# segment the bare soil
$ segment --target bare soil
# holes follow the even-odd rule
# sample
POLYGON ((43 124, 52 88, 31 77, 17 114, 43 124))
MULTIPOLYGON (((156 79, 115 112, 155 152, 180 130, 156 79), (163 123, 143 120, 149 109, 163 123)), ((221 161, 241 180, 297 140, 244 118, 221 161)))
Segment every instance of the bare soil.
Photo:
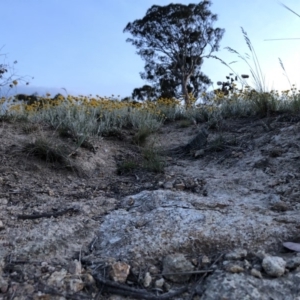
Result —
MULTIPOLYGON (((185 127, 181 120, 165 124, 158 132, 149 136, 143 148, 133 142, 135 132, 131 129, 125 129, 98 139, 89 140, 90 147, 78 147, 71 137, 62 137, 46 124, 30 124, 26 122, 3 120, 0 125, 0 276, 0 299, 62 299, 62 293, 56 295, 45 283, 55 271, 65 269, 71 272, 70 267, 75 259, 80 260, 81 255, 90 253, 92 243, 103 217, 119 207, 120 200, 126 196, 136 194, 141 191, 159 189, 171 178, 180 178, 184 180, 190 177, 197 177, 199 170, 210 169, 206 178, 214 178, 214 172, 223 173, 225 178, 228 170, 237 177, 243 166, 253 162, 259 156, 258 166, 267 176, 265 182, 259 182, 262 189, 270 187, 270 181, 285 180, 288 187, 281 194, 295 193, 300 175, 300 124, 298 119, 290 115, 276 115, 266 118, 246 118, 225 120, 208 128, 209 136, 203 152, 195 159, 195 151, 174 155, 164 156, 163 160, 166 165, 163 172, 156 173, 143 168, 143 149, 170 149, 187 144, 199 131, 204 124, 195 124, 185 127), (40 137, 54 144, 63 144, 74 152, 69 158, 69 166, 61 162, 44 161, 24 151, 24 145, 35 142, 40 137), (284 139, 278 138, 277 146, 270 146, 270 141, 275 139, 284 131, 284 139), (124 162, 137 162, 138 167, 124 168, 124 162)), ((63 295, 67 299, 93 299, 99 290, 92 280, 81 289, 71 288, 63 295)), ((81 275, 89 278, 89 267, 82 265, 81 275)), ((200 192, 204 195, 208 192, 204 182, 200 192)), ((191 193, 198 192, 185 185, 183 189, 191 193)), ((227 182, 226 191, 236 188, 227 182)), ((283 203, 278 209, 287 210, 283 203)))

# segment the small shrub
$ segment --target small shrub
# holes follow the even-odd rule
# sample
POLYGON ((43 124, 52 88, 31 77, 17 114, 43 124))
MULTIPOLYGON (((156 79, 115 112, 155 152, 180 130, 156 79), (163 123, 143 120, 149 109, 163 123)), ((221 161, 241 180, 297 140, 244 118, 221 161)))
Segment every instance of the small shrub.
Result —
POLYGON ((165 163, 165 162, 163 159, 153 147, 149 147, 151 148, 143 149, 142 154, 144 159, 143 166, 146 170, 151 171, 156 173, 160 173, 164 171, 165 163))
POLYGON ((263 92, 264 93, 259 93, 252 101, 254 106, 254 110, 262 117, 269 116, 270 113, 278 111, 277 110, 277 104, 278 100, 274 99, 273 95, 272 94, 263 92))
POLYGON ((179 128, 185 128, 189 127, 194 124, 194 121, 190 119, 185 119, 180 121, 179 120, 178 127, 179 128))
POLYGON ((57 145, 53 146, 50 142, 45 139, 37 139, 36 141, 31 143, 27 143, 23 148, 22 151, 27 154, 30 155, 37 157, 47 162, 52 163, 56 162, 61 163, 64 165, 68 165, 69 159, 68 161, 68 156, 73 152, 64 145, 57 145))
POLYGON ((133 170, 138 168, 138 164, 134 161, 132 160, 125 160, 121 162, 117 165, 117 174, 120 175, 126 174, 132 172, 133 170))
POLYGON ((35 132, 39 130, 39 128, 38 124, 27 124, 23 126, 22 131, 27 134, 29 134, 33 132, 35 132))
POLYGON ((145 144, 147 137, 151 134, 151 130, 147 127, 143 127, 141 128, 140 128, 133 138, 133 142, 137 145, 142 146, 145 144))
POLYGON ((208 150, 217 152, 222 151, 224 150, 226 146, 226 142, 223 136, 222 135, 218 135, 215 139, 211 141, 208 148, 209 148, 208 150))

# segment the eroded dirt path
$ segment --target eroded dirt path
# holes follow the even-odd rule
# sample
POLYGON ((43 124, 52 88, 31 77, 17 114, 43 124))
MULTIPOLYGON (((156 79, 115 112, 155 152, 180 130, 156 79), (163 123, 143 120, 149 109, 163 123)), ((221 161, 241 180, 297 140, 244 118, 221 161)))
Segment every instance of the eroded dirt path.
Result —
MULTIPOLYGON (((90 299, 96 295, 98 291, 88 266, 82 266, 74 272, 74 261, 86 256, 99 260, 99 244, 95 243, 95 237, 99 236, 100 225, 107 221, 106 217, 126 208, 128 198, 141 192, 166 190, 202 198, 204 202, 198 201, 197 210, 210 210, 215 202, 218 211, 228 207, 234 212, 234 206, 253 214, 253 228, 263 228, 254 222, 261 222, 254 215, 266 216, 266 229, 270 224, 267 219, 278 221, 273 236, 264 236, 262 230, 256 244, 251 245, 251 237, 243 242, 241 233, 239 244, 249 248, 263 246, 268 246, 279 251, 282 239, 296 239, 299 226, 300 193, 299 189, 300 171, 300 124, 288 117, 275 116, 268 119, 247 119, 227 120, 208 129, 209 135, 203 151, 195 158, 193 153, 179 157, 165 157, 166 167, 164 173, 154 173, 135 169, 128 173, 117 175, 119 161, 134 159, 139 160, 140 151, 132 142, 132 133, 124 130, 118 137, 105 137, 100 140, 92 140, 95 152, 82 148, 77 149, 77 155, 73 159, 76 172, 63 169, 59 164, 46 163, 37 158, 29 156, 22 152, 22 148, 26 143, 41 137, 76 148, 70 139, 55 137, 51 129, 41 123, 35 131, 24 130, 25 124, 2 122, 0 128, 0 263, 0 298, 25 295, 34 295, 38 299, 38 292, 46 294, 45 287, 40 287, 41 282, 56 286, 63 269, 71 278, 68 283, 60 287, 66 291, 65 297, 76 294, 77 299, 90 299), (206 198, 216 200, 208 207, 203 206, 206 198)), ((202 124, 182 128, 179 122, 167 124, 157 133, 147 139, 149 148, 155 141, 155 146, 166 149, 186 144, 198 131, 202 124)), ((228 225, 237 233, 241 232, 242 221, 236 221, 228 225)), ((156 255, 152 255, 152 264, 168 251, 168 245, 156 255)), ((113 256, 114 252, 107 249, 108 256, 113 256)), ((225 228, 227 224, 220 222, 219 226, 225 228)), ((222 231, 222 228, 215 227, 214 231, 222 231)), ((143 256, 138 264, 142 265, 143 256)), ((197 249, 201 251, 201 244, 197 249)), ((53 295, 49 299, 55 299, 53 295)))

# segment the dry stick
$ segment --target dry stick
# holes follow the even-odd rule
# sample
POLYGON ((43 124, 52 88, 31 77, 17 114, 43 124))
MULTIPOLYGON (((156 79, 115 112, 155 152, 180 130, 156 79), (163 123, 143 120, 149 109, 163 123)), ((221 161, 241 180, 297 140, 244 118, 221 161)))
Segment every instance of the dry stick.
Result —
MULTIPOLYGON (((194 286, 191 291, 191 295, 190 295, 189 299, 193 299, 193 298, 195 294, 196 292, 197 294, 197 289, 200 283, 202 283, 202 282, 207 275, 209 273, 204 273, 201 277, 194 285, 194 286)), ((221 253, 219 256, 213 263, 210 267, 212 267, 223 257, 224 253, 221 253)))
POLYGON ((97 274, 95 275, 94 276, 95 280, 103 287, 103 291, 124 296, 129 296, 134 297, 138 299, 153 300, 167 300, 179 295, 187 291, 188 287, 187 286, 176 290, 171 292, 169 292, 159 296, 156 296, 149 292, 138 289, 133 288, 113 282, 109 280, 104 279, 101 275, 97 274))
POLYGON ((174 275, 179 275, 194 274, 200 274, 213 272, 213 270, 201 270, 197 271, 183 272, 170 273, 166 273, 158 274, 156 276, 174 275))
POLYGON ((18 215, 17 218, 20 219, 36 219, 46 217, 46 218, 57 217, 65 214, 69 212, 79 212, 79 209, 75 208, 69 208, 58 212, 48 213, 37 214, 29 215, 18 215))
POLYGON ((66 293, 68 294, 58 292, 57 289, 50 286, 40 281, 38 283, 38 289, 46 294, 50 294, 50 295, 63 297, 67 299, 76 300, 86 300, 91 299, 90 296, 85 296, 81 294, 74 294, 66 293))

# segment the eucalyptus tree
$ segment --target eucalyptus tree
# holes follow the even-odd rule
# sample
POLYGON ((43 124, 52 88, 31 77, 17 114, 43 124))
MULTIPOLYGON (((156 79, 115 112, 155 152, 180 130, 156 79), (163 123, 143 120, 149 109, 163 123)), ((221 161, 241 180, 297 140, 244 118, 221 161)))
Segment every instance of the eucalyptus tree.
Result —
POLYGON ((153 89, 143 87, 139 89, 135 89, 135 95, 140 94, 141 96, 146 89, 152 96, 154 91, 161 96, 176 97, 181 94, 184 98, 187 107, 191 104, 189 93, 193 93, 196 98, 212 81, 200 71, 205 58, 209 58, 211 54, 219 49, 219 43, 224 34, 225 30, 220 28, 214 28, 213 25, 217 19, 217 15, 212 13, 209 9, 211 1, 205 0, 197 4, 191 4, 185 5, 172 3, 166 6, 153 5, 142 19, 138 19, 126 26, 123 32, 129 32, 133 37, 126 40, 131 43, 138 49, 137 54, 141 56, 145 61, 144 72, 140 73, 142 79, 152 83, 153 89))

